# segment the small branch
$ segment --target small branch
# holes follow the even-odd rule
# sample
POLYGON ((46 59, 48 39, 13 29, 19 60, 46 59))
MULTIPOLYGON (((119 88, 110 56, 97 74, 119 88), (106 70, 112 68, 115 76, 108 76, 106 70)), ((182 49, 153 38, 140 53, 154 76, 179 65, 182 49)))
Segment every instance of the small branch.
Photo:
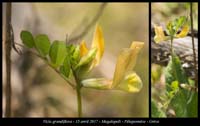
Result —
POLYGON ((12 47, 20 56, 22 52, 21 53, 21 49, 20 51, 15 45, 14 36, 14 31, 11 23, 10 22, 11 34, 11 39, 12 47))
POLYGON ((107 4, 108 3, 103 3, 100 7, 98 11, 97 12, 97 13, 91 21, 90 24, 89 22, 87 26, 86 24, 86 26, 82 32, 78 35, 70 39, 69 39, 68 43, 72 43, 76 42, 80 39, 86 35, 93 25, 95 25, 95 24, 99 18, 102 14, 103 11, 107 4))
MULTIPOLYGON (((28 50, 28 53, 29 51, 32 55, 33 54, 41 59, 46 63, 47 63, 48 66, 50 67, 57 73, 66 81, 67 81, 68 84, 74 89, 77 87, 69 80, 65 77, 56 69, 52 66, 50 66, 52 65, 48 63, 44 57, 41 56, 31 50, 28 50)), ((18 43, 15 43, 15 44, 24 48, 26 48, 26 47, 18 43)))
POLYGON ((193 16, 192 12, 193 8, 192 1, 190 4, 190 11, 191 25, 191 32, 192 38, 191 36, 192 40, 192 44, 193 52, 193 58, 194 56, 193 60, 194 58, 194 63, 195 77, 195 86, 198 87, 198 72, 196 68, 197 67, 196 56, 195 49, 194 40, 194 36, 193 23, 193 16))
POLYGON ((6 29, 5 27, 6 35, 5 41, 6 53, 6 91, 5 89, 6 97, 6 102, 5 117, 11 117, 11 98, 12 94, 11 85, 11 53, 12 45, 11 47, 12 42, 11 37, 11 13, 12 9, 11 11, 12 6, 10 2, 6 4, 6 29))

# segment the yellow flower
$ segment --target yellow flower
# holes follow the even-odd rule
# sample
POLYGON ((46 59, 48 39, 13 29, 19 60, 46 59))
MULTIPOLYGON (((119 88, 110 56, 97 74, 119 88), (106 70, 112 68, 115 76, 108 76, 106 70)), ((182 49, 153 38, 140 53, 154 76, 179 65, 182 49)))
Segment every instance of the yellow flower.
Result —
POLYGON ((80 43, 80 53, 81 59, 78 65, 77 66, 77 67, 82 65, 86 63, 87 62, 92 59, 92 63, 90 63, 90 65, 89 70, 90 70, 94 67, 98 65, 103 55, 104 51, 104 40, 103 33, 100 26, 98 25, 96 25, 96 28, 94 34, 92 43, 90 51, 89 49, 88 49, 84 40, 80 43))
MULTIPOLYGON (((163 28, 160 26, 156 26, 155 24, 154 28, 155 32, 154 41, 157 43, 168 40, 170 40, 170 36, 165 36, 164 33, 163 28)), ((179 34, 175 33, 176 34, 172 37, 178 38, 182 38, 186 36, 187 36, 187 35, 189 31, 189 27, 187 23, 182 27, 182 29, 179 34)))
POLYGON ((143 47, 144 43, 142 42, 133 42, 130 48, 123 49, 119 56, 118 57, 113 80, 109 80, 104 78, 95 78, 83 80, 82 83, 84 87, 99 89, 112 89, 121 90, 134 93, 134 92, 138 92, 141 90, 142 86, 142 82, 139 76, 132 70, 136 64, 137 56, 139 52, 143 47))
POLYGON ((96 30, 95 30, 93 39, 92 44, 92 48, 97 48, 97 53, 95 59, 93 63, 94 63, 94 66, 98 65, 103 55, 104 51, 104 39, 102 31, 100 27, 100 26, 97 25, 96 28, 96 30))
POLYGON ((164 35, 163 28, 160 26, 155 26, 157 25, 154 26, 155 34, 154 40, 157 44, 158 43, 165 40, 166 36, 164 35))
POLYGON ((189 26, 188 25, 184 25, 181 32, 178 34, 176 34, 177 39, 178 38, 182 38, 186 36, 188 34, 189 30, 189 26))

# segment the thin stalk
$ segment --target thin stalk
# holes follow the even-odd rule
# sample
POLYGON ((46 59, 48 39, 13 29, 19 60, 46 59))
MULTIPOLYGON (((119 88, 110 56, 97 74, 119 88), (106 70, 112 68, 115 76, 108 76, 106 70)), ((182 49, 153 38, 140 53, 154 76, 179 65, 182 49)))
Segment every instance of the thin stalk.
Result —
POLYGON ((76 87, 78 88, 76 90, 77 94, 77 98, 78 108, 78 117, 82 117, 82 106, 81 93, 81 88, 76 87))
POLYGON ((171 37, 170 42, 171 44, 170 45, 171 47, 170 48, 171 56, 173 56, 173 37, 171 37))
POLYGON ((196 56, 195 50, 194 39, 194 35, 193 22, 193 16, 192 12, 193 8, 192 1, 190 4, 190 11, 191 25, 191 31, 192 41, 193 53, 194 61, 194 65, 195 69, 194 67, 195 73, 195 86, 198 87, 198 73, 196 67, 197 67, 196 56))
POLYGON ((77 103, 78 113, 78 117, 82 117, 82 105, 81 92, 81 86, 82 88, 81 83, 74 69, 72 67, 73 74, 77 85, 76 85, 77 99, 77 103))
POLYGON ((5 27, 6 31, 5 43, 6 53, 6 87, 5 91, 6 95, 6 104, 5 113, 5 117, 11 117, 11 98, 12 94, 11 85, 11 50, 12 44, 11 39, 12 41, 11 36, 11 6, 12 8, 11 2, 10 2, 6 4, 6 29, 5 27))

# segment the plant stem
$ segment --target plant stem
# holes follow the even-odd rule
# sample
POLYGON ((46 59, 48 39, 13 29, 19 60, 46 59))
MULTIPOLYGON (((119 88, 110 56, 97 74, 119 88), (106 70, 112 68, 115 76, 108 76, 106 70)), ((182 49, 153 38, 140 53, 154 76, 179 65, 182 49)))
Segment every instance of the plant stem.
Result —
POLYGON ((78 117, 82 117, 82 104, 81 93, 81 89, 82 85, 81 87, 81 82, 76 73, 74 69, 71 67, 76 83, 76 87, 77 97, 77 103, 78 113, 78 117))
POLYGON ((77 86, 76 90, 77 94, 77 98, 78 108, 78 117, 82 117, 82 106, 81 93, 81 88, 77 86))
POLYGON ((193 15, 192 14, 193 6, 191 1, 190 6, 190 11, 191 25, 191 29, 192 43, 193 51, 194 63, 195 77, 195 86, 198 87, 198 72, 196 68, 197 67, 196 58, 195 48, 194 41, 194 36, 193 23, 193 15))
POLYGON ((11 36, 11 8, 12 6, 10 2, 6 4, 6 29, 5 27, 6 33, 5 33, 6 35, 5 40, 6 56, 6 87, 5 91, 6 95, 6 104, 5 113, 5 117, 11 117, 11 98, 12 94, 11 85, 11 51, 12 47, 11 45, 12 41, 11 36))
POLYGON ((173 37, 171 37, 170 41, 171 39, 170 43, 171 42, 170 46, 171 46, 170 50, 171 52, 171 56, 173 56, 173 37))

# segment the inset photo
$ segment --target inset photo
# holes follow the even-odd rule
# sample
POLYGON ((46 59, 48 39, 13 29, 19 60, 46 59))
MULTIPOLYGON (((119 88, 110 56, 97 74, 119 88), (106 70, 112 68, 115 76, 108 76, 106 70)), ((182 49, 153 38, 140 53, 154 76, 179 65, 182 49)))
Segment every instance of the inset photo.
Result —
POLYGON ((198 117, 198 3, 174 3, 151 3, 151 117, 160 118, 168 118, 191 117, 198 117))

